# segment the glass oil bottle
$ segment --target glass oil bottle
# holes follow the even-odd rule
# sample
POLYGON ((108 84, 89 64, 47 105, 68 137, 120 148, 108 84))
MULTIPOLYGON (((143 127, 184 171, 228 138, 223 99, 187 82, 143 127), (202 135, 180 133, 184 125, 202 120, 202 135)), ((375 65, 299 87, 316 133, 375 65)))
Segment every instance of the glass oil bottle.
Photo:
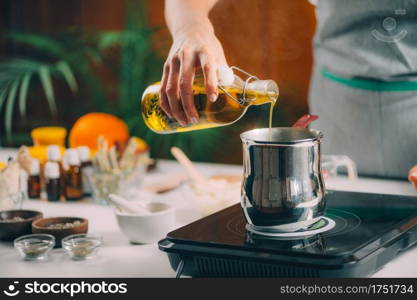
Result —
POLYGON ((161 134, 190 131, 229 125, 239 120, 245 113, 250 105, 271 104, 270 120, 272 116, 272 109, 279 95, 279 90, 277 84, 272 80, 260 80, 256 77, 236 67, 232 67, 229 69, 239 71, 248 77, 244 80, 232 72, 231 81, 226 85, 219 82, 218 89, 218 97, 216 101, 212 102, 207 99, 203 78, 201 72, 196 74, 193 85, 194 101, 199 117, 197 124, 190 124, 183 126, 176 120, 170 117, 164 112, 160 106, 160 83, 156 83, 150 86, 144 91, 141 102, 142 114, 146 125, 155 132, 161 134))

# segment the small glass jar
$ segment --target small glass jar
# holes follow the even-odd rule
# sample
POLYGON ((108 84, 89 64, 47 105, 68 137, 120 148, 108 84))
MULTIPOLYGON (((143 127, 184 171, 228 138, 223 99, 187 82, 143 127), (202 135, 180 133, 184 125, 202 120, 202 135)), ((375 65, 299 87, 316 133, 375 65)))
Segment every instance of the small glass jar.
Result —
POLYGON ((123 172, 102 172, 95 169, 89 175, 89 180, 91 184, 92 190, 92 195, 95 202, 104 205, 109 205, 108 196, 111 194, 117 194, 123 196, 128 196, 132 189, 137 189, 140 187, 145 171, 146 166, 145 165, 139 166, 135 169, 123 172))
POLYGON ((347 156, 343 155, 322 155, 321 165, 323 175, 325 179, 332 177, 338 176, 339 173, 343 173, 344 170, 350 180, 357 180, 358 174, 356 164, 352 159, 347 156))
POLYGON ((67 134, 67 130, 62 127, 58 127, 51 126, 47 127, 41 127, 35 128, 31 131, 31 135, 33 142, 34 146, 39 146, 58 145, 63 147, 65 144, 65 139, 67 134))
POLYGON ((21 257, 25 260, 43 260, 47 258, 49 253, 55 245, 55 237, 51 235, 47 234, 28 234, 30 235, 25 235, 18 238, 14 240, 14 246, 18 251, 21 257))
POLYGON ((123 174, 119 173, 105 172, 95 171, 90 174, 90 179, 92 190, 92 196, 96 203, 104 205, 108 205, 108 195, 114 193, 119 195, 119 191, 123 178, 123 174))
POLYGON ((5 210, 13 210, 20 209, 22 205, 23 200, 27 199, 27 173, 23 171, 19 171, 15 166, 13 166, 11 172, 5 171, 6 173, 1 172, 3 176, 0 176, 0 211, 5 210))
POLYGON ((25 192, 21 191, 16 193, 5 195, 7 196, 0 196, 0 210, 5 210, 20 209, 22 205, 22 203, 25 198, 25 192))

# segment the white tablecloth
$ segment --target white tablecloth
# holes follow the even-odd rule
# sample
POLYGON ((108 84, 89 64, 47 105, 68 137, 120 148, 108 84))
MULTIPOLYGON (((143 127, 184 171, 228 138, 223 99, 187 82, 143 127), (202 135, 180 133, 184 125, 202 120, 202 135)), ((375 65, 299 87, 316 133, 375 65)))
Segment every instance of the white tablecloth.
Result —
MULTIPOLYGON (((158 250, 157 244, 143 245, 132 245, 119 230, 113 211, 110 207, 98 205, 89 199, 79 202, 53 203, 35 200, 26 200, 22 208, 41 210, 45 216, 78 216, 88 218, 90 226, 89 232, 102 235, 104 243, 97 258, 85 261, 71 261, 61 249, 54 249, 50 258, 46 261, 32 262, 22 261, 10 243, 0 243, 0 277, 172 277, 176 274, 170 267, 166 254, 158 250)), ((354 182, 350 181, 343 177, 331 178, 327 183, 327 187, 333 189, 370 192, 379 192, 410 195, 417 195, 408 182, 400 181, 391 181, 362 178, 354 182)), ((417 248, 413 247, 397 257, 374 275, 376 277, 417 277, 417 270, 412 262, 417 261, 417 248)), ((157 197, 159 201, 166 201, 174 205, 177 209, 177 226, 183 225, 198 218, 198 214, 184 196, 181 188, 157 197)), ((182 168, 175 161, 160 161, 157 170, 146 177, 145 184, 159 181, 168 176, 182 172, 182 168)), ((202 173, 207 175, 218 174, 241 174, 242 170, 240 166, 200 163, 196 165, 202 173)), ((0 150, 0 161, 14 151, 0 150)))

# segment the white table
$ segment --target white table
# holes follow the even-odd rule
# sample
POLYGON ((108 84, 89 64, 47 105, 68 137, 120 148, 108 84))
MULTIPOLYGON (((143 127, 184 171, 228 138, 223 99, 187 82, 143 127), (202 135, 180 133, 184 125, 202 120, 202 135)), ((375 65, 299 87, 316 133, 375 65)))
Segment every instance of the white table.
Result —
MULTIPOLYGON (((158 250, 157 244, 143 245, 131 245, 119 230, 113 211, 110 207, 102 206, 87 200, 79 202, 55 203, 33 200, 28 200, 23 203, 23 208, 40 210, 47 216, 71 215, 88 218, 90 226, 89 232, 99 234, 103 236, 104 243, 99 255, 96 259, 84 261, 72 261, 65 254, 62 249, 54 249, 50 259, 46 261, 36 262, 21 261, 11 244, 0 243, 0 277, 140 277, 172 277, 176 274, 170 267, 166 254, 158 250)), ((360 179, 354 182, 343 177, 331 178, 327 183, 328 188, 353 191, 374 192, 380 192, 396 194, 413 195, 417 194, 407 182, 399 181, 388 181, 372 179, 360 179)), ((378 277, 417 277, 417 268, 412 267, 417 258, 417 247, 413 247, 393 260, 373 276, 378 277)), ((158 196, 158 201, 166 201, 174 205, 177 209, 177 226, 183 225, 199 217, 184 197, 181 188, 177 190, 158 196)), ((183 170, 175 161, 160 161, 157 171, 147 176, 145 180, 145 184, 158 181, 171 174, 178 174, 183 170)), ((241 174, 242 170, 240 166, 200 163, 196 165, 203 174, 241 174)), ((0 161, 13 152, 0 150, 0 161)))

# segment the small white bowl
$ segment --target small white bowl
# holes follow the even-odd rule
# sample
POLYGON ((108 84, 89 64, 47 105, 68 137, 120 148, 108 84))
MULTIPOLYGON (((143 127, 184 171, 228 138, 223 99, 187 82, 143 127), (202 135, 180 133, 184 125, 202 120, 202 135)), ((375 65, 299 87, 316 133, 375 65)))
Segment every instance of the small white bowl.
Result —
POLYGON ((116 217, 121 230, 127 237, 131 243, 140 244, 147 244, 154 243, 165 237, 167 233, 173 229, 175 222, 175 211, 172 206, 161 202, 151 202, 146 205, 150 212, 149 214, 143 215, 126 213, 115 210, 116 217))

